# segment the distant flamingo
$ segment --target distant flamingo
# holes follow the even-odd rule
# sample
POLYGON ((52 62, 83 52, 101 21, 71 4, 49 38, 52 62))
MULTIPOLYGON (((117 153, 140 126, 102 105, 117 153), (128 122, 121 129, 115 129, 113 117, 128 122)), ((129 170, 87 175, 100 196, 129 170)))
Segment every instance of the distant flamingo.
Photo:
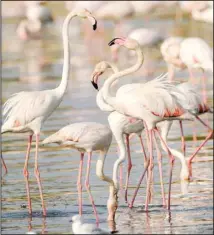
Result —
POLYGON ((80 152, 80 158, 79 173, 77 183, 78 193, 79 197, 78 202, 79 200, 79 215, 82 215, 82 172, 84 153, 87 152, 88 156, 87 168, 86 175, 85 186, 89 195, 96 219, 97 224, 99 223, 99 219, 94 202, 90 189, 89 179, 91 162, 92 152, 96 151, 100 151, 100 156, 97 165, 97 175, 100 179, 108 182, 113 185, 113 181, 107 177, 103 173, 103 166, 105 159, 106 155, 111 144, 112 138, 112 133, 110 129, 106 126, 102 124, 94 122, 82 122, 78 123, 74 123, 66 126, 62 128, 58 131, 45 139, 42 143, 45 144, 53 143, 57 143, 63 146, 74 148, 80 152), (101 163, 101 169, 99 167, 101 163))
POLYGON ((28 144, 26 158, 23 173, 26 180, 26 186, 29 210, 29 213, 32 214, 31 202, 28 179, 29 175, 28 170, 28 162, 31 146, 32 138, 35 133, 36 139, 35 166, 34 172, 36 177, 39 188, 42 205, 43 213, 46 217, 46 211, 45 204, 43 198, 42 188, 39 169, 38 164, 38 153, 39 137, 42 126, 45 121, 60 104, 66 91, 69 75, 70 66, 69 65, 70 55, 68 34, 68 30, 69 24, 71 19, 77 16, 81 18, 87 18, 92 24, 95 31, 97 23, 93 16, 86 10, 78 12, 73 12, 69 13, 65 20, 63 24, 62 33, 63 38, 64 54, 64 62, 62 75, 62 79, 60 85, 56 88, 51 90, 37 91, 25 92, 25 91, 14 94, 11 98, 6 101, 3 108, 3 115, 6 116, 1 131, 2 134, 7 132, 18 133, 29 133, 28 144))
POLYGON ((24 40, 33 39, 37 39, 41 38, 43 28, 46 23, 53 22, 53 17, 51 12, 48 7, 44 6, 44 2, 43 1, 39 2, 37 1, 33 2, 27 2, 25 3, 26 7, 26 17, 27 19, 22 20, 19 24, 17 28, 17 35, 18 35, 20 39, 24 40))
POLYGON ((180 57, 183 63, 188 67, 190 74, 191 80, 192 78, 193 83, 195 83, 195 79, 192 73, 192 69, 201 69, 203 74, 202 78, 203 94, 203 100, 206 105, 207 103, 206 86, 206 82, 205 71, 208 71, 213 72, 213 55, 212 50, 210 47, 203 39, 199 38, 186 38, 181 42, 180 47, 180 57))
MULTIPOLYGON (((134 39, 139 43, 141 47, 149 47, 157 45, 159 42, 163 41, 165 37, 158 31, 154 29, 150 28, 139 28, 132 30, 128 35, 128 36, 126 37, 134 39)), ((114 45, 116 46, 112 47, 113 58, 116 62, 118 58, 118 53, 119 45, 114 45)))
MULTIPOLYGON (((156 127, 156 124, 164 120, 191 119, 193 117, 184 111, 179 101, 185 98, 184 94, 180 92, 177 88, 166 80, 166 76, 161 76, 158 78, 144 84, 139 83, 123 85, 117 92, 116 97, 113 97, 110 92, 111 84, 119 78, 138 70, 142 64, 143 56, 139 44, 134 39, 116 38, 109 43, 110 46, 116 43, 117 44, 125 46, 127 49, 136 51, 138 59, 136 64, 132 67, 114 74, 108 79, 105 81, 103 91, 103 96, 106 102, 119 112, 126 115, 139 119, 144 120, 145 125, 149 132, 149 145, 150 159, 147 163, 147 166, 143 173, 143 177, 149 166, 149 175, 147 185, 147 196, 145 206, 145 210, 148 210, 149 190, 153 165, 152 161, 153 157, 152 150, 152 144, 153 132, 156 131, 166 147, 170 158, 171 167, 170 168, 169 191, 168 204, 168 208, 170 208, 170 196, 171 188, 172 170, 174 159, 167 146, 156 127)), ((117 172, 118 166, 125 160, 120 158, 114 163, 113 178, 116 186, 117 184, 117 172)), ((94 87, 98 86, 95 82, 94 87)))
POLYGON ((204 40, 200 38, 186 38, 186 39, 178 37, 173 37, 165 40, 161 46, 161 52, 165 61, 167 62, 170 73, 170 79, 174 78, 174 71, 176 67, 183 69, 187 67, 189 71, 192 84, 196 82, 193 76, 192 69, 196 68, 200 68, 203 72, 202 85, 203 83, 203 100, 205 104, 207 103, 206 90, 206 80, 204 75, 204 71, 209 71, 213 72, 213 58, 212 51, 208 44, 204 40))
POLYGON ((197 9, 192 11, 192 18, 195 20, 204 22, 208 23, 212 23, 213 25, 213 6, 211 6, 205 9, 199 10, 197 9))

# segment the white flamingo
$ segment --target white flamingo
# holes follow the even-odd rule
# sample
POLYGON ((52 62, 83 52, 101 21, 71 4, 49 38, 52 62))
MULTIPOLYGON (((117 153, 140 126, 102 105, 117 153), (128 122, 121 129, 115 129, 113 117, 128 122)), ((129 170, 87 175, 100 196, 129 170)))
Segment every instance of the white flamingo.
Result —
POLYGON ((62 128, 58 131, 45 139, 42 143, 45 144, 53 143, 57 143, 61 145, 76 149, 80 152, 80 156, 79 173, 77 182, 79 207, 79 214, 82 215, 82 172, 84 153, 86 152, 88 155, 87 169, 86 173, 85 186, 89 195, 96 219, 97 225, 99 222, 98 216, 92 195, 90 189, 89 179, 91 162, 92 152, 96 151, 100 151, 100 156, 98 159, 96 173, 99 178, 110 183, 110 185, 115 186, 112 180, 104 175, 103 170, 104 162, 109 148, 111 144, 112 138, 112 133, 110 129, 106 126, 102 124, 94 122, 81 122, 79 123, 74 123, 66 126, 62 128))
POLYGON ((204 22, 208 23, 212 23, 213 25, 213 6, 211 6, 209 7, 201 10, 196 9, 192 11, 192 18, 195 20, 204 22))
POLYGON ((194 81, 195 80, 192 71, 192 69, 201 69, 203 74, 202 79, 203 99, 203 100, 205 104, 207 103, 206 86, 206 82, 205 71, 208 71, 213 72, 213 55, 212 50, 210 47, 203 39, 199 38, 196 38, 192 37, 194 38, 187 38, 182 41, 180 45, 180 57, 182 62, 186 65, 189 70, 191 78, 194 81))
POLYGON ((173 37, 165 40, 161 46, 161 52, 165 61, 167 62, 170 73, 170 79, 174 78, 174 72, 175 68, 179 68, 183 69, 187 67, 190 74, 190 78, 194 84, 195 80, 191 69, 201 69, 203 73, 202 81, 203 89, 203 98, 205 103, 207 103, 206 90, 206 79, 203 71, 209 71, 213 72, 213 56, 212 51, 208 44, 204 40, 200 38, 186 38, 186 39, 178 37, 173 37))
MULTIPOLYGON (((196 86, 189 83, 183 83, 178 85, 176 87, 186 94, 185 99, 186 104, 188 104, 191 111, 201 123, 211 131, 203 142, 198 149, 197 149, 188 162, 189 170, 186 162, 184 155, 178 151, 169 147, 168 147, 170 151, 175 157, 179 159, 181 164, 180 180, 188 180, 192 173, 191 170, 191 164, 192 160, 197 153, 204 144, 209 140, 212 135, 213 130, 205 123, 198 116, 207 112, 212 112, 212 110, 206 105, 203 102, 196 86)), ((109 105, 105 101, 102 94, 103 86, 97 94, 96 100, 98 105, 101 110, 106 111, 112 112, 109 116, 108 120, 113 133, 116 139, 120 141, 124 137, 120 137, 124 134, 129 135, 133 133, 137 133, 141 138, 141 133, 144 128, 143 122, 136 119, 134 123, 130 123, 130 118, 124 115, 117 112, 109 105)), ((102 75, 108 68, 112 69, 114 73, 119 71, 115 64, 107 61, 102 61, 96 65, 92 75, 92 84, 98 80, 98 76, 102 75)), ((166 121, 157 124, 165 143, 167 140, 168 133, 172 124, 172 121, 166 121)), ((127 148, 128 160, 127 175, 125 195, 125 199, 127 202, 127 196, 128 182, 132 166, 131 159, 129 144, 129 140, 127 137, 127 148)), ((163 204, 165 207, 165 200, 163 184, 162 179, 162 174, 161 157, 160 153, 157 148, 158 154, 158 160, 160 177, 161 183, 161 187, 163 200, 163 204)), ((185 154, 185 144, 182 125, 182 121, 180 120, 180 124, 182 132, 182 147, 185 154)), ((135 196, 129 206, 132 207, 135 199, 135 196)), ((168 151, 165 147, 162 142, 162 147, 164 151, 168 151)), ((144 162, 146 162, 146 155, 144 152, 144 162)), ((145 150, 142 144, 143 153, 145 150)))
MULTIPOLYGON (((125 200, 127 203, 127 196, 128 184, 131 170, 132 166, 131 155, 130 151, 129 138, 132 134, 136 134, 139 138, 142 149, 144 156, 144 162, 148 161, 147 160, 146 154, 142 139, 141 134, 144 129, 144 125, 142 120, 135 120, 132 122, 130 122, 130 118, 116 111, 114 111, 113 107, 112 107, 106 103, 103 97, 103 88, 101 88, 97 94, 96 99, 97 104, 99 108, 103 111, 111 112, 108 117, 108 120, 110 127, 117 142, 121 142, 122 140, 122 143, 118 145, 120 155, 124 155, 124 148, 121 148, 121 145, 124 145, 124 141, 123 137, 125 136, 126 142, 127 152, 128 158, 127 173, 125 189, 125 200)), ((108 68, 112 69, 115 74, 119 71, 115 64, 106 61, 102 61, 96 65, 94 70, 92 74, 92 84, 97 81, 99 76, 105 72, 108 68)))
POLYGON ((71 19, 77 16, 84 18, 88 18, 93 25, 93 29, 96 29, 96 21, 94 17, 86 10, 78 12, 73 12, 69 13, 64 22, 62 30, 64 51, 64 62, 61 82, 57 88, 50 90, 37 91, 25 92, 25 91, 14 94, 11 98, 6 101, 4 105, 3 114, 5 116, 5 120, 1 130, 2 134, 7 132, 18 133, 29 133, 28 144, 25 163, 23 171, 26 181, 27 197, 28 199, 29 213, 32 214, 31 202, 28 179, 28 161, 31 147, 32 137, 35 133, 36 139, 35 164, 34 171, 37 181, 39 188, 43 211, 43 215, 46 215, 46 210, 43 198, 41 181, 40 178, 40 174, 38 166, 38 151, 39 139, 40 131, 44 122, 60 104, 66 91, 69 75, 70 66, 69 65, 70 54, 68 34, 68 30, 69 24, 71 19))
MULTIPOLYGON (((147 196, 145 206, 145 210, 148 210, 148 193, 153 165, 152 160, 152 144, 153 132, 157 131, 161 140, 167 146, 156 127, 156 124, 164 120, 169 120, 192 119, 192 116, 186 114, 183 108, 179 103, 180 99, 184 99, 186 97, 177 88, 166 80, 165 76, 161 76, 145 84, 138 83, 122 86, 117 92, 116 97, 111 96, 110 89, 111 84, 119 78, 138 70, 142 64, 143 56, 139 44, 134 39, 116 38, 109 43, 110 46, 116 43, 117 44, 122 45, 131 50, 135 50, 138 57, 137 63, 132 67, 114 74, 104 83, 103 94, 104 100, 117 111, 125 115, 143 120, 149 132, 150 154, 150 159, 147 163, 147 167, 143 173, 143 177, 149 166, 149 175, 147 185, 147 196)), ((118 167, 125 159, 124 157, 119 159, 114 163, 113 179, 114 183, 117 188, 117 175, 118 167)), ((172 169, 174 158, 168 148, 167 148, 171 163, 169 185, 169 192, 168 209, 170 206, 170 195, 171 187, 172 169)), ((122 146, 123 150, 124 146, 122 146)))

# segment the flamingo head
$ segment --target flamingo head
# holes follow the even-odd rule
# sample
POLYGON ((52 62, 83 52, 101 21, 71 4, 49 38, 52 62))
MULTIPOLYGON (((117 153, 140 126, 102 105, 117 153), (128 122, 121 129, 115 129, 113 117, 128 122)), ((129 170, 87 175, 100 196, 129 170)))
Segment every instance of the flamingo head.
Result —
POLYGON ((86 9, 80 9, 82 10, 78 10, 76 13, 76 15, 84 19, 88 18, 88 20, 92 23, 93 27, 93 30, 96 30, 97 26, 97 21, 93 15, 92 16, 91 12, 86 9))
POLYGON ((130 50, 135 50, 140 47, 138 42, 135 40, 134 39, 121 37, 122 38, 114 38, 114 39, 110 41, 108 45, 111 46, 116 44, 117 45, 123 46, 130 50))
POLYGON ((109 68, 111 68, 109 64, 107 62, 103 61, 102 61, 97 64, 96 65, 91 77, 91 82, 95 89, 98 90, 98 84, 97 86, 99 76, 100 76, 109 68))

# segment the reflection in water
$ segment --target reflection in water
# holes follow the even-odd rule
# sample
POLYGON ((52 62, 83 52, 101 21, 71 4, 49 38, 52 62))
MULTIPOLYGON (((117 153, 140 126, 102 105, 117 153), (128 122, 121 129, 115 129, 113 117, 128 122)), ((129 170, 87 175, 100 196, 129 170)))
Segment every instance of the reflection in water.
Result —
MULTIPOLYGON (((162 206, 158 206, 161 202, 161 194, 157 160, 154 156, 154 180, 153 191, 154 197, 149 207, 149 213, 144 213, 142 204, 145 200, 145 184, 141 185, 134 209, 129 209, 122 199, 116 215, 116 220, 108 223, 106 220, 107 216, 106 204, 108 196, 108 185, 98 180, 95 172, 96 156, 92 159, 90 180, 91 188, 99 215, 101 227, 112 230, 117 230, 121 233, 144 233, 149 234, 154 233, 173 234, 212 233, 213 227, 213 181, 208 179, 213 178, 213 148, 212 141, 208 141, 198 154, 192 166, 194 181, 189 182, 179 182, 180 165, 176 163, 173 171, 172 202, 171 212, 166 211, 162 206)), ((71 228, 67 219, 78 212, 76 181, 79 159, 75 151, 55 148, 41 148, 39 160, 41 175, 44 180, 44 197, 47 204, 48 218, 42 218, 41 213, 33 213, 33 219, 29 218, 26 208, 21 207, 26 198, 25 183, 22 173, 24 158, 27 146, 22 136, 6 135, 2 137, 2 153, 8 168, 9 173, 2 178, 2 234, 24 233, 28 230, 44 233, 71 233, 71 228)), ((107 114, 99 110, 95 101, 96 93, 90 83, 90 75, 96 63, 104 59, 109 60, 112 56, 107 44, 113 37, 114 29, 112 24, 105 24, 105 33, 103 39, 95 32, 89 32, 93 39, 83 38, 84 32, 80 26, 83 22, 77 20, 70 29, 70 44, 72 53, 71 60, 71 74, 66 95, 58 108, 45 123, 41 140, 68 124, 81 121, 98 121, 107 125, 107 114), (85 40, 89 41, 88 45, 83 44, 85 40)), ((49 28, 52 36, 48 36, 42 40, 21 44, 15 35, 16 21, 3 22, 2 55, 2 95, 3 103, 11 94, 21 91, 25 91, 47 89, 56 87, 61 79, 63 51, 61 40, 61 26, 65 14, 56 19, 59 24, 56 33, 53 28, 49 28)), ((188 18, 177 25, 176 32, 172 30, 176 27, 173 20, 169 18, 160 19, 151 19, 146 27, 168 28, 173 36, 200 36, 211 45, 213 40, 212 27, 200 23, 190 22, 188 18)), ((137 138, 131 145, 131 153, 133 157, 133 166, 130 178, 130 185, 128 197, 132 197, 143 167, 143 158, 137 138)), ((193 142, 192 122, 184 122, 184 134, 187 145, 186 152, 187 157, 191 156, 194 150, 207 135, 207 129, 200 125, 195 126, 197 139, 193 142)), ((33 171, 34 161, 34 148, 29 161, 29 177, 34 210, 41 212, 41 208, 36 181, 33 171)), ((154 76, 166 71, 166 66, 157 50, 148 51, 150 57, 148 59, 155 71, 154 76)), ((170 146, 181 152, 179 124, 174 123, 168 137, 170 146)), ((112 144, 107 157, 104 172, 111 178, 113 165, 117 156, 115 139, 112 144)), ((147 77, 143 76, 144 65, 141 71, 119 82, 117 87, 130 82, 142 82, 150 80, 151 76, 147 77)), ((87 192, 83 190, 84 209, 83 213, 91 223, 94 223, 93 212, 88 200, 87 192)), ((121 50, 119 64, 121 69, 135 62, 135 56, 130 61, 126 50, 121 50)), ((163 177, 166 190, 168 187, 168 157, 163 154, 163 177)), ((145 26, 141 18, 124 21, 124 27, 131 25, 135 28, 145 26)), ((207 91, 210 107, 213 102, 212 75, 207 81, 207 91)), ((177 72, 176 80, 180 82, 186 81, 189 75, 187 71, 177 72)), ((212 115, 204 115, 200 117, 212 126, 212 115)), ((147 137, 143 136, 144 142, 147 137)), ((201 77, 200 73, 195 75, 201 77)))

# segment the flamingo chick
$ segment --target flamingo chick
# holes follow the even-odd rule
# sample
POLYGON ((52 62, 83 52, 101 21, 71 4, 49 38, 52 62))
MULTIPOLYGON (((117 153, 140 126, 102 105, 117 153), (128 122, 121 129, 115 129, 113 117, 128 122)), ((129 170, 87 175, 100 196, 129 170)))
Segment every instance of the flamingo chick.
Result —
POLYGON ((32 138, 35 133, 36 139, 35 164, 34 171, 37 181, 39 188, 43 211, 43 215, 47 216, 46 215, 46 210, 44 201, 43 197, 42 188, 39 169, 38 164, 38 157, 39 139, 40 133, 42 126, 46 120, 60 104, 62 100, 66 90, 69 76, 70 64, 70 55, 68 33, 68 29, 71 19, 77 16, 84 19, 86 18, 92 23, 94 31, 96 28, 96 21, 94 17, 87 10, 83 10, 78 12, 73 11, 69 13, 65 20, 63 24, 62 32, 64 51, 64 60, 62 76, 61 83, 55 89, 39 91, 34 91, 28 92, 23 91, 15 94, 9 99, 5 103, 3 107, 3 116, 5 116, 5 119, 1 129, 2 134, 7 132, 18 133, 29 133, 28 144, 26 158, 23 173, 26 180, 26 185, 27 195, 28 201, 29 213, 32 214, 31 202, 28 179, 29 175, 28 170, 28 161, 30 153, 32 138))
MULTIPOLYGON (((99 161, 101 161, 104 163, 105 158, 112 141, 112 133, 110 129, 106 126, 102 124, 94 122, 83 122, 79 123, 74 123, 66 126, 61 129, 52 135, 46 138, 42 143, 45 144, 55 143, 75 149, 79 151, 80 153, 79 175, 78 177, 77 184, 79 199, 79 214, 82 215, 82 170, 84 153, 87 152, 88 156, 87 169, 86 175, 85 186, 89 195, 91 203, 93 208, 97 223, 98 225, 99 221, 98 216, 94 202, 90 189, 89 178, 92 153, 93 151, 99 151, 100 153, 99 161)), ((101 179, 110 183, 114 183, 111 180, 104 176, 102 167, 100 170, 97 166, 97 176, 101 179)))

